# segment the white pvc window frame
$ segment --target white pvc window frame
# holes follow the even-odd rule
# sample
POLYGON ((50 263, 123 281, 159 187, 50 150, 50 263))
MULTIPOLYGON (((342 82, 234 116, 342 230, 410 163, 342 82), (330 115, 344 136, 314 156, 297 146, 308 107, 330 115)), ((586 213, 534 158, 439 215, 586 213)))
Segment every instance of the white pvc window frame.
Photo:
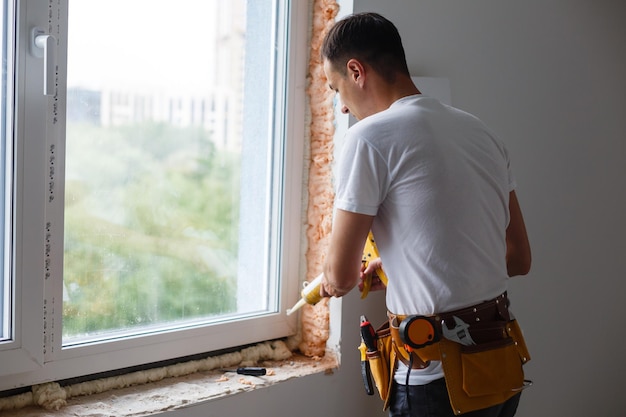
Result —
MULTIPOLYGON (((277 52, 273 62, 273 83, 258 98, 279 109, 277 116, 256 122, 266 123, 274 141, 271 156, 281 164, 268 189, 260 191, 276 197, 267 201, 272 215, 270 238, 263 250, 250 246, 262 258, 260 268, 266 270, 273 282, 268 295, 274 307, 257 315, 204 325, 193 325, 101 342, 69 347, 62 346, 60 326, 62 321, 62 218, 63 160, 65 66, 68 0, 51 0, 44 2, 7 0, 9 14, 14 17, 15 37, 10 37, 10 76, 7 83, 11 85, 10 122, 4 138, 13 157, 11 207, 10 225, 12 250, 4 263, 5 271, 11 278, 12 315, 10 339, 0 343, 0 390, 8 390, 45 382, 95 374, 283 337, 295 333, 297 318, 284 315, 284 310, 297 300, 301 255, 302 181, 305 134, 305 84, 307 49, 308 4, 306 0, 270 0, 276 11, 273 17, 277 33, 270 43, 277 52), (55 50, 55 71, 53 96, 44 95, 44 61, 32 49, 33 28, 50 29, 57 42, 55 50), (49 9, 58 21, 50 22, 49 9)), ((251 73, 245 84, 254 85, 255 74, 251 73)), ((255 279, 243 269, 239 276, 255 279)), ((246 89, 246 95, 259 90, 246 89)), ((256 129, 253 124, 243 129, 256 129)))

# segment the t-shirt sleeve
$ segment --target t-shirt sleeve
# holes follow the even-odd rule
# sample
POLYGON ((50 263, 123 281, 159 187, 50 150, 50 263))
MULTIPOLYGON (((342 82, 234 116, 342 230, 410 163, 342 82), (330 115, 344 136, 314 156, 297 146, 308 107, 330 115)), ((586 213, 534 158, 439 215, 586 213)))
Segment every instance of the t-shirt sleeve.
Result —
POLYGON ((383 197, 388 175, 388 170, 382 158, 376 149, 367 142, 355 137, 347 137, 339 157, 336 175, 336 186, 335 207, 342 210, 374 216, 377 212, 383 197))

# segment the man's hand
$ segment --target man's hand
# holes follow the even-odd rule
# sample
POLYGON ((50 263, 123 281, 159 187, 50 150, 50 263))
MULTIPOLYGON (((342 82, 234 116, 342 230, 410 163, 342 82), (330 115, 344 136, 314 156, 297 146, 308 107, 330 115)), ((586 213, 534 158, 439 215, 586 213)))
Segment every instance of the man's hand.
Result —
POLYGON ((363 266, 361 268, 359 284, 358 285, 359 291, 363 291, 365 279, 369 276, 371 276, 371 281, 369 291, 378 291, 387 289, 385 285, 380 278, 376 273, 376 270, 382 269, 382 262, 380 258, 374 258, 368 263, 367 267, 363 266))

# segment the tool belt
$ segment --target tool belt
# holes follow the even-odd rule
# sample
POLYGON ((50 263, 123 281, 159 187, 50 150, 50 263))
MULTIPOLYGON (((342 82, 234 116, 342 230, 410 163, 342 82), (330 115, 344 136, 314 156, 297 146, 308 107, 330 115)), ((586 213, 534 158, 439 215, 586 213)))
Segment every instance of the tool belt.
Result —
POLYGON ((455 413, 460 414, 502 403, 529 385, 524 379, 522 365, 531 359, 519 325, 509 312, 509 301, 505 293, 493 299, 465 308, 432 316, 398 315, 388 312, 388 321, 377 330, 379 351, 368 357, 375 382, 384 403, 384 410, 388 407, 390 390, 393 380, 393 374, 398 360, 414 369, 424 368, 433 360, 442 362, 451 404, 455 413))

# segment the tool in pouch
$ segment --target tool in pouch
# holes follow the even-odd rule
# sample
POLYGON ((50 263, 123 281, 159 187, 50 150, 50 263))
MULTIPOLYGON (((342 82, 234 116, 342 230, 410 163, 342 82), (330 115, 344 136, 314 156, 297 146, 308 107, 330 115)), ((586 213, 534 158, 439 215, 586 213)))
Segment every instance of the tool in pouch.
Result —
POLYGON ((468 329, 469 329, 470 325, 466 323, 462 320, 456 316, 453 316, 455 327, 450 330, 443 320, 441 324, 443 336, 447 339, 458 343, 465 346, 474 345, 476 344, 472 338, 468 329))
POLYGON ((377 352, 377 343, 375 330, 371 324, 367 319, 365 315, 361 315, 360 320, 360 325, 361 343, 358 349, 361 351, 361 371, 366 392, 369 396, 374 394, 374 390, 372 382, 372 377, 369 362, 367 358, 367 352, 377 352))
POLYGON ((472 338, 468 329, 471 326, 456 316, 452 316, 454 323, 454 327, 450 329, 443 319, 441 323, 437 323, 435 318, 430 316, 413 315, 403 319, 399 325, 399 331, 400 337, 405 346, 411 349, 419 349, 440 341, 442 337, 465 346, 474 345, 476 344, 472 338))
POLYGON ((435 317, 418 315, 413 315, 407 317, 400 322, 398 330, 400 338, 408 355, 409 367, 407 374, 407 385, 411 369, 415 364, 419 368, 424 368, 430 364, 429 360, 423 361, 419 355, 415 355, 414 351, 439 342, 443 338, 466 346, 475 344, 468 331, 469 325, 454 315, 455 326, 450 330, 445 321, 437 322, 435 317))
MULTIPOLYGON (((291 308, 286 310, 286 314, 291 315, 292 314, 306 304, 314 305, 318 303, 322 298, 319 293, 321 284, 324 276, 322 272, 312 281, 308 283, 304 283, 304 287, 301 293, 301 299, 291 308)), ((363 252, 362 261, 366 267, 370 260, 379 257, 377 248, 376 248, 373 237, 372 232, 370 231, 366 240, 363 252)), ((361 298, 365 298, 369 292, 372 277, 370 276, 365 279, 361 298)), ((381 268, 377 268, 376 273, 386 286, 388 281, 384 272, 381 268)))

